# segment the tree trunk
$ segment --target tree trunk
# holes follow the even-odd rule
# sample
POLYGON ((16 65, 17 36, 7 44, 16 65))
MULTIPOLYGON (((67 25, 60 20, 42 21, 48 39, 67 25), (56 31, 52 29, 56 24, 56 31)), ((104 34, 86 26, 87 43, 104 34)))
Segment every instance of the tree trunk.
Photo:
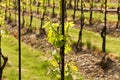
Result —
POLYGON ((52 17, 55 17, 55 1, 53 0, 53 8, 52 13, 52 17))
POLYGON ((7 11, 8 13, 7 9, 8 5, 7 4, 7 0, 6 1, 5 6, 6 4, 5 13, 5 20, 7 20, 7 11))
POLYGON ((50 0, 48 0, 48 6, 50 6, 50 0))
POLYGON ((75 20, 76 10, 76 0, 74 0, 74 9, 73 20, 75 20))
POLYGON ((103 68, 107 67, 106 66, 105 58, 106 56, 106 37, 107 25, 106 27, 107 21, 107 0, 105 0, 105 11, 104 24, 104 28, 102 29, 101 36, 103 41, 102 42, 102 51, 104 54, 104 56, 103 56, 101 61, 100 64, 102 67, 103 68))
POLYGON ((67 18, 67 1, 65 0, 64 7, 65 7, 64 12, 64 17, 67 18))
POLYGON ((81 27, 79 33, 78 40, 76 46, 77 52, 79 49, 79 47, 78 49, 80 43, 80 49, 81 51, 82 49, 82 32, 84 24, 84 15, 83 4, 83 0, 81 0, 81 19, 80 17, 81 25, 80 23, 81 27))
POLYGON ((15 7, 14 10, 15 8, 15 25, 17 22, 17 12, 16 14, 17 9, 16 11, 17 5, 16 7, 17 1, 15 0, 15 5, 14 3, 15 7))
MULTIPOLYGON (((2 80, 2 76, 3 70, 7 62, 8 58, 9 57, 4 57, 2 53, 1 46, 1 37, 2 39, 1 30, 0 32, 0 80, 2 80), (2 65, 2 61, 1 63, 2 60, 1 59, 3 58, 4 61, 2 65)), ((1 24, 0 27, 1 29, 1 24)))
MULTIPOLYGON (((9 13, 8 24, 12 22, 11 17, 10 7, 9 8, 9 13)), ((9 1, 9 6, 11 6, 10 4, 10 0, 9 1)))
POLYGON ((31 33, 32 27, 32 22, 33 18, 32 5, 32 1, 30 0, 30 22, 28 31, 30 31, 31 33))
POLYGON ((101 12, 104 12, 102 10, 104 6, 104 0, 101 0, 101 12))
POLYGON ((29 28, 32 29, 32 25, 33 15, 31 11, 30 14, 30 23, 29 28))
POLYGON ((22 29, 24 27, 25 21, 24 15, 25 11, 24 5, 23 7, 22 18, 22 22, 23 20, 22 25, 22 29))
POLYGON ((79 7, 79 0, 77 0, 77 10, 79 7))
POLYGON ((39 14, 39 11, 40 5, 42 3, 38 2, 37 9, 37 14, 39 14))
POLYGON ((92 12, 93 6, 93 0, 91 0, 90 3, 90 15, 89 24, 92 25, 92 18, 93 10, 92 12))
POLYGON ((0 0, 1 3, 3 1, 1 0, 0 0))
POLYGON ((68 7, 71 8, 72 8, 72 0, 69 0, 69 2, 68 7))
POLYGON ((46 11, 45 1, 43 1, 43 10, 44 10, 42 14, 40 25, 39 31, 39 35, 44 34, 42 35, 46 35, 45 29, 43 28, 44 22, 44 18, 46 11))
POLYGON ((118 0, 118 6, 117 10, 118 20, 116 25, 116 29, 120 28, 119 27, 120 21, 120 0, 118 0))

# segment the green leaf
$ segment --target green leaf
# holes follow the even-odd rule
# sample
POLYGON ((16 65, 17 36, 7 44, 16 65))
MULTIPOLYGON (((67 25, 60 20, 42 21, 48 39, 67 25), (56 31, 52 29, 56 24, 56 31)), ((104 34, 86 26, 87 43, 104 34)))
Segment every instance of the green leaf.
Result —
POLYGON ((52 61, 51 64, 55 67, 57 67, 57 62, 56 61, 52 61))
POLYGON ((66 43, 65 49, 65 53, 66 53, 72 50, 70 46, 67 44, 66 43))
POLYGON ((65 75, 65 80, 73 80, 73 78, 71 74, 70 74, 66 76, 65 75))
POLYGON ((42 28, 45 28, 49 26, 51 22, 50 21, 46 23, 42 28))
POLYGON ((70 66, 70 67, 73 72, 77 72, 78 70, 77 66, 73 65, 70 66))
POLYGON ((57 51, 55 50, 53 50, 52 53, 53 56, 57 54, 57 51))

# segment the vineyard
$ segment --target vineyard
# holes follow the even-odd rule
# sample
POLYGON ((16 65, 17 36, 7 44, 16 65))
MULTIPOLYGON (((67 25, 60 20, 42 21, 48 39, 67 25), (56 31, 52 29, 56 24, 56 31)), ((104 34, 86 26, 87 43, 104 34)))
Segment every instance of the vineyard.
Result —
POLYGON ((120 0, 0 0, 0 80, 120 80, 120 0))

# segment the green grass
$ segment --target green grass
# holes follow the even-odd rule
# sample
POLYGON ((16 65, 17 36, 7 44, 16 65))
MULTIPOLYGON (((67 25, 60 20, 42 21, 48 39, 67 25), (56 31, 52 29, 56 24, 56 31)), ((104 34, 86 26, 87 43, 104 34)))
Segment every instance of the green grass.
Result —
MULTIPOLYGON (((102 19, 102 22, 104 18, 101 16, 104 16, 104 14, 98 13, 94 13, 93 16, 94 20, 97 20, 98 21, 102 19), (102 17, 102 18, 101 19, 101 17, 102 17)), ((112 14, 108 14, 109 17, 106 19, 109 21, 116 21, 117 19, 117 15, 116 14, 112 15, 114 14, 110 15, 112 14)), ((118 3, 115 3, 108 1, 108 8, 117 8, 118 7, 118 3)), ((67 10, 68 16, 69 16, 73 15, 73 12, 75 11, 71 10, 67 10)), ((100 7, 101 5, 100 1, 99 3, 94 3, 94 8, 97 7, 101 8, 100 7)), ((52 8, 51 7, 47 7, 47 13, 52 13, 52 8)), ((76 16, 79 20, 80 16, 80 11, 76 11, 76 16)), ((60 9, 57 7, 56 9, 55 7, 55 12, 56 14, 60 13, 60 9)), ((32 6, 33 11, 36 12, 37 11, 37 7, 36 6, 32 6)), ((85 12, 85 18, 89 18, 89 12, 85 12)), ((90 4, 87 2, 85 2, 85 7, 90 7, 90 4)), ((42 12, 43 8, 42 9, 42 4, 39 9, 40 12, 42 12)), ((59 0, 54 2, 57 4, 55 5, 59 5, 59 0)), ((31 10, 29 8, 29 4, 27 7, 27 10, 31 10)), ((52 5, 52 0, 50 0, 50 4, 52 5)), ((74 5, 74 1, 72 1, 72 5, 74 5)), ((6 2, 2 2, 2 5, 6 6, 3 4, 6 2)), ((39 2, 44 3, 42 1, 39 2)), ((79 1, 79 5, 80 7, 80 3, 79 1)))
MULTIPOLYGON (((89 39, 91 43, 92 41, 92 45, 95 46, 101 50, 102 49, 101 45, 102 47, 102 39, 100 35, 101 34, 96 33, 92 31, 86 30, 84 30, 83 33, 83 42, 86 43, 86 41, 89 41, 89 39)), ((107 52, 111 53, 118 56, 120 55, 120 45, 119 47, 120 43, 120 38, 116 38, 107 36, 107 41, 106 46, 107 52)), ((71 29, 70 30, 70 34, 71 34, 76 37, 78 37, 78 33, 79 29, 77 28, 73 28, 71 29)), ((39 24, 40 20, 36 18, 33 19, 33 23, 32 27, 36 28, 34 27, 39 28, 39 27, 35 25, 41 24, 40 23, 39 24), (37 24, 35 23, 38 22, 37 24)), ((107 19, 111 19, 110 18, 114 21, 116 20, 117 16, 113 15, 115 16, 108 16, 111 17, 107 19)), ((97 19, 101 18, 104 19, 103 14, 101 14, 99 15, 101 16, 98 16, 99 14, 94 16, 97 16, 99 18, 97 19)), ((29 17, 27 16, 25 16, 26 22, 29 19, 29 17)), ((29 25, 29 23, 27 22, 25 23, 27 24, 25 25, 29 25)), ((12 17, 14 20, 14 14, 11 15, 13 15, 12 17)), ((86 16, 89 16, 87 13, 86 16)), ((77 38, 76 39, 77 41, 77 38)))
MULTIPOLYGON (((93 46, 96 46, 100 51, 102 48, 102 39, 100 35, 100 34, 90 31, 84 29, 83 32, 83 42, 86 44, 87 41, 91 42, 93 46)), ((107 52, 112 54, 118 56, 120 55, 120 38, 116 38, 108 36, 107 35, 106 46, 106 50, 107 52)), ((77 41, 79 31, 78 27, 76 30, 76 28, 72 28, 70 31, 70 34, 75 37, 73 38, 77 41)))
MULTIPOLYGON (((111 8, 117 8, 118 7, 118 3, 116 2, 112 2, 108 1, 107 4, 108 6, 106 7, 111 8)), ((95 3, 94 1, 93 4, 93 8, 97 8, 95 7, 100 8, 101 6, 101 2, 95 3)), ((88 7, 89 8, 90 7, 90 3, 88 2, 84 2, 85 6, 83 7, 88 7)), ((55 4, 58 5, 59 5, 60 1, 59 3, 60 0, 55 1, 55 4)), ((36 11, 36 6, 33 6, 33 10, 36 11)), ((52 0, 50 0, 50 3, 52 7, 53 2, 52 4, 52 0)), ((74 0, 72 2, 72 6, 74 6, 74 0)), ((42 7, 43 1, 39 1, 42 3, 40 7, 42 7)), ((81 2, 78 3, 79 7, 80 7, 81 2)), ((67 4, 67 6, 69 2, 68 0, 67 4)), ((28 6, 28 8, 29 8, 29 7, 28 6)))
MULTIPOLYGON (((96 21, 104 21, 104 13, 97 12, 93 12, 93 20, 96 21)), ((109 14, 108 12, 107 17, 107 21, 112 22, 118 21, 117 20, 117 14, 112 15, 114 14, 109 14), (108 16, 109 16, 109 17, 108 18, 108 16)), ((74 11, 70 9, 71 10, 67 10, 67 16, 70 16, 67 18, 71 18, 73 17, 69 17, 73 15, 74 11)), ((79 20, 80 19, 81 11, 77 10, 76 13, 76 19, 79 20)), ((84 12, 85 19, 89 19, 90 13, 88 12, 84 12)), ((61 13, 60 12, 59 8, 55 8, 55 13, 57 14, 61 13)), ((47 8, 47 12, 45 13, 52 13, 52 9, 51 8, 47 8)))
MULTIPOLYGON (((49 80, 50 77, 48 76, 46 76, 48 63, 49 63, 46 59, 45 61, 45 56, 44 58, 43 53, 37 50, 30 47, 23 43, 22 44, 22 57, 21 55, 22 61, 21 60, 22 66, 22 80, 49 80)), ((9 59, 7 64, 4 70, 3 74, 3 78, 6 80, 18 80, 18 44, 16 39, 12 36, 7 35, 9 36, 2 38, 2 51, 4 55, 8 56, 9 59)))

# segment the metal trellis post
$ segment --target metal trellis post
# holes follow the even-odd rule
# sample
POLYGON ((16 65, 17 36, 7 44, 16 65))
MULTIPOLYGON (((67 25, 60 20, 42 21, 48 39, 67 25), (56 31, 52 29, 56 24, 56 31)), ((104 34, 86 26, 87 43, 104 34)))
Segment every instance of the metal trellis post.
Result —
POLYGON ((64 25, 65 11, 65 0, 61 0, 61 20, 62 28, 63 42, 64 43, 62 47, 60 49, 61 63, 61 80, 64 80, 64 51, 65 47, 64 34, 64 25))
POLYGON ((19 57, 18 55, 19 59, 19 80, 21 80, 21 33, 20 26, 21 22, 20 19, 21 21, 20 16, 21 18, 20 11, 20 7, 21 9, 20 5, 20 1, 22 0, 18 0, 18 46, 19 50, 18 48, 19 52, 19 57))

